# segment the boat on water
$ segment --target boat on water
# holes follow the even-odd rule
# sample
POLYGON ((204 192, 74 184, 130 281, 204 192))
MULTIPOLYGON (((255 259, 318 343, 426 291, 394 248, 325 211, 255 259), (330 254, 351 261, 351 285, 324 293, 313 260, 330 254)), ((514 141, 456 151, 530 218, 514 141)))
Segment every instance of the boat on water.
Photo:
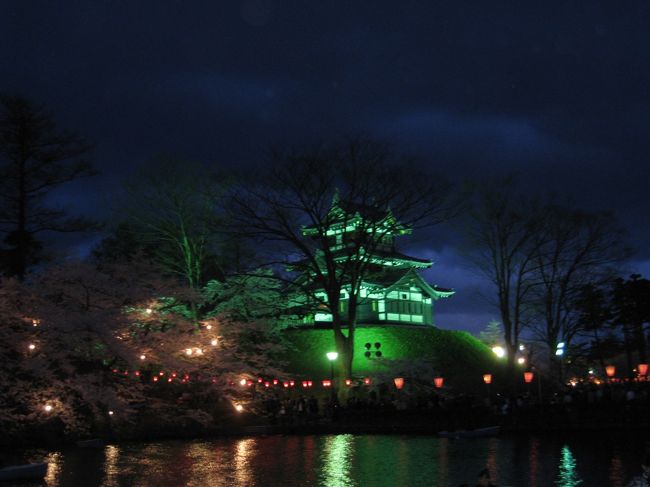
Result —
POLYGON ((32 463, 30 464, 19 465, 0 468, 0 481, 11 480, 39 480, 44 478, 47 472, 48 463, 32 463))
POLYGON ((492 426, 471 430, 466 430, 444 431, 437 432, 439 437, 452 438, 466 438, 487 437, 494 436, 498 435, 500 428, 499 426, 492 426))

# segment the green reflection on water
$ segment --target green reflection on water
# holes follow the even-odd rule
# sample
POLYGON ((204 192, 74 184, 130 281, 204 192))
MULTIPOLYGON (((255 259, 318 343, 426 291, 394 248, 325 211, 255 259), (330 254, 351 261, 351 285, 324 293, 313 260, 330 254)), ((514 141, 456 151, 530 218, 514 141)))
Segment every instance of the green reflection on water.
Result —
POLYGON ((323 464, 320 484, 327 487, 347 487, 354 486, 355 482, 351 477, 351 463, 353 435, 347 434, 326 437, 323 452, 323 464))
POLYGON ((574 457, 568 446, 566 445, 562 447, 561 458, 559 469, 559 477, 556 483, 557 486, 562 487, 572 487, 580 485, 582 481, 579 477, 576 468, 576 462, 574 457))

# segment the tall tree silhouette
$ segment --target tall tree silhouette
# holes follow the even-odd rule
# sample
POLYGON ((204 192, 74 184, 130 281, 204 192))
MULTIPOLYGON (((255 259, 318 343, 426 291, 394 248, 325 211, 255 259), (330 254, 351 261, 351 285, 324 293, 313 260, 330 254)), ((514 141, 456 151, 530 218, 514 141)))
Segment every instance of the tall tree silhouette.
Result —
POLYGON ((95 173, 85 157, 91 146, 85 139, 73 133, 58 129, 51 115, 43 108, 20 96, 1 96, 0 101, 0 233, 4 237, 0 264, 4 273, 22 279, 29 267, 39 261, 42 244, 38 236, 44 232, 72 232, 88 229, 92 223, 85 219, 69 217, 65 210, 51 206, 45 201, 49 193, 60 185, 95 173))

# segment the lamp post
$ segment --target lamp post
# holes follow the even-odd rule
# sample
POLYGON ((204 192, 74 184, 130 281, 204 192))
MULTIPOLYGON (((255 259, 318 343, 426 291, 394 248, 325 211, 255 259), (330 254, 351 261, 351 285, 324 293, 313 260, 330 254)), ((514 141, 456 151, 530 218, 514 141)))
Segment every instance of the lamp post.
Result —
POLYGON ((332 397, 334 397, 335 393, 335 387, 333 387, 334 366, 334 362, 338 357, 338 353, 336 352, 327 352, 326 355, 328 359, 330 362, 330 380, 332 384, 332 397))
POLYGON ((639 378, 639 380, 644 380, 648 370, 648 364, 646 363, 639 363, 637 367, 639 378))
POLYGON ((490 374, 484 374, 483 376, 483 380, 486 385, 487 389, 487 393, 488 397, 487 396, 488 402, 488 406, 492 405, 491 404, 490 383, 491 385, 492 379, 492 375, 490 374))
POLYGON ((605 367, 605 371, 609 381, 611 382, 613 379, 615 375, 616 371, 616 367, 613 365, 608 365, 605 367))

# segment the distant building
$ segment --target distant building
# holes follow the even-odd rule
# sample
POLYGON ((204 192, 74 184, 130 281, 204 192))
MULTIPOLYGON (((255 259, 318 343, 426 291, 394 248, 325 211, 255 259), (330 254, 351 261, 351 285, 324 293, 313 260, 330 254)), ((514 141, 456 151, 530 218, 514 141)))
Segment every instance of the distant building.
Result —
MULTIPOLYGON (((396 250, 395 237, 411 233, 411 229, 399 223, 390 210, 345 203, 335 197, 326 220, 329 224, 325 227, 308 226, 303 228, 303 235, 315 238, 325 238, 336 263, 342 267, 351 257, 364 260, 366 267, 362 274, 363 278, 359 284, 358 291, 357 325, 434 325, 433 304, 436 300, 454 295, 453 290, 433 286, 425 282, 418 271, 433 266, 431 261, 405 255, 396 250), (351 253, 349 247, 355 247, 359 251, 351 253), (360 238, 359 232, 365 232, 360 238)), ((307 313, 302 324, 319 328, 329 327, 333 318, 327 307, 327 297, 324 291, 315 288, 312 302, 306 304, 314 311, 307 313)), ((347 316, 350 287, 341 292, 340 310, 343 317, 347 316)))

